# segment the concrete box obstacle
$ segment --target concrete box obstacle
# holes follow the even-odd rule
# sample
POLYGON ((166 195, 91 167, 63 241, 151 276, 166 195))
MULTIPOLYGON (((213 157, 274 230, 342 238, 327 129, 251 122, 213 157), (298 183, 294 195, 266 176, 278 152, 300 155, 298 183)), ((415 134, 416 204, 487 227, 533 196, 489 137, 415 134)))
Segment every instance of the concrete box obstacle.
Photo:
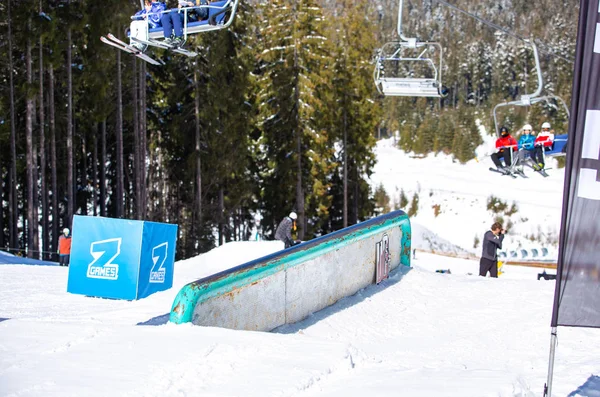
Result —
POLYGON ((170 321, 174 323, 192 322, 193 324, 247 330, 268 331, 282 325, 300 321, 312 313, 334 304, 341 298, 353 295, 361 289, 386 277, 386 272, 400 266, 410 266, 410 249, 411 231, 409 217, 402 211, 395 211, 307 242, 190 283, 181 289, 172 306, 170 321))

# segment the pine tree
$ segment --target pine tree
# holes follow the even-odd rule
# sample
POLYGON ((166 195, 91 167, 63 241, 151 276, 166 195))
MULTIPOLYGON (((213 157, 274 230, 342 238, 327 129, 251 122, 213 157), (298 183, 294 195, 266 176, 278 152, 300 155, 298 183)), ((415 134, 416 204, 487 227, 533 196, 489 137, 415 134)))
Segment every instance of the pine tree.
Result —
POLYGON ((264 182, 261 200, 265 210, 263 225, 269 234, 282 217, 294 207, 298 215, 298 238, 304 239, 306 233, 312 233, 319 222, 319 214, 326 214, 330 198, 327 178, 331 148, 327 146, 328 138, 320 115, 325 112, 324 103, 330 63, 324 33, 322 9, 315 0, 297 0, 291 3, 279 0, 262 5, 263 22, 260 27, 259 83, 260 89, 256 99, 258 104, 259 124, 261 132, 260 143, 265 150, 259 166, 261 178, 264 182))
POLYGON ((349 1, 344 1, 338 5, 340 9, 340 16, 331 21, 330 37, 336 48, 333 65, 332 88, 328 117, 331 122, 329 129, 330 133, 331 145, 338 145, 341 149, 333 160, 338 165, 336 171, 343 184, 332 184, 333 191, 342 188, 339 196, 334 193, 334 197, 340 197, 342 202, 333 202, 331 217, 337 220, 333 222, 334 228, 344 227, 349 224, 353 224, 370 216, 370 207, 368 186, 364 179, 371 174, 374 163, 373 149, 375 142, 374 135, 381 117, 381 109, 378 103, 372 100, 374 89, 372 81, 372 66, 368 60, 376 47, 375 38, 370 23, 367 19, 369 3, 363 1, 353 4, 349 1))
POLYGON ((417 215, 419 207, 419 196, 417 192, 415 192, 412 198, 407 214, 409 217, 413 217, 417 215))

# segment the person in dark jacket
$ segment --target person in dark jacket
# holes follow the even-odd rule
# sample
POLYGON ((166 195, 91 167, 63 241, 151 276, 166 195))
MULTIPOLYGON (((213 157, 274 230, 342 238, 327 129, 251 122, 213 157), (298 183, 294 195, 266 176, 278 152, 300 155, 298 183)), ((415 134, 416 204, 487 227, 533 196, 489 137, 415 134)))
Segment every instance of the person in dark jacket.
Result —
POLYGON ((497 250, 502 248, 502 242, 504 238, 505 231, 500 223, 497 222, 492 225, 491 230, 487 231, 484 236, 482 246, 482 256, 480 260, 480 276, 485 277, 489 271, 491 277, 498 278, 498 261, 497 250))
POLYGON ((280 241, 284 242, 286 249, 297 244, 292 238, 291 232, 295 222, 297 218, 297 214, 293 211, 280 222, 278 226, 275 234, 275 238, 280 241))

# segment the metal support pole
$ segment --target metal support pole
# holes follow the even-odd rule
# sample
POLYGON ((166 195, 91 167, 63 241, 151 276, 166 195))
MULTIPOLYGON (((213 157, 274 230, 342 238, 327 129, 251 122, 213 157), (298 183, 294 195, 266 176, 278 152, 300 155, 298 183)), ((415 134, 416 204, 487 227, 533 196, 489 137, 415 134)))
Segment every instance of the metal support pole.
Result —
POLYGON ((551 327, 551 339, 550 352, 548 374, 547 383, 545 384, 544 391, 544 397, 551 397, 552 384, 553 378, 553 371, 555 354, 557 341, 557 327, 551 327))

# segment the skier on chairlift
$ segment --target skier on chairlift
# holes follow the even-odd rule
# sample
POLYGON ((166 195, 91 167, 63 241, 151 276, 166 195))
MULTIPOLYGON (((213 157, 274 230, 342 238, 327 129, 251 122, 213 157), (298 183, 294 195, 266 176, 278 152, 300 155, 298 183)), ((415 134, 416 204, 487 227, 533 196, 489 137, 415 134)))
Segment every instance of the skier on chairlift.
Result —
POLYGON ((537 172, 540 169, 538 165, 538 155, 544 156, 541 152, 541 148, 535 146, 535 137, 534 133, 530 124, 526 124, 522 129, 523 133, 519 139, 518 146, 519 150, 518 155, 519 163, 524 165, 527 160, 531 160, 532 166, 537 172))
POLYGON ((536 152, 535 165, 542 171, 545 167, 543 150, 548 150, 553 147, 554 141, 554 130, 551 129, 551 124, 548 122, 543 122, 541 130, 535 140, 536 152))
POLYGON ((512 152, 516 150, 518 146, 517 141, 511 136, 507 127, 503 126, 500 130, 501 135, 496 141, 495 147, 498 151, 492 154, 491 158, 497 168, 497 170, 503 173, 509 173, 512 162, 512 152), (504 165, 502 164, 501 159, 505 160, 504 161, 504 165))

